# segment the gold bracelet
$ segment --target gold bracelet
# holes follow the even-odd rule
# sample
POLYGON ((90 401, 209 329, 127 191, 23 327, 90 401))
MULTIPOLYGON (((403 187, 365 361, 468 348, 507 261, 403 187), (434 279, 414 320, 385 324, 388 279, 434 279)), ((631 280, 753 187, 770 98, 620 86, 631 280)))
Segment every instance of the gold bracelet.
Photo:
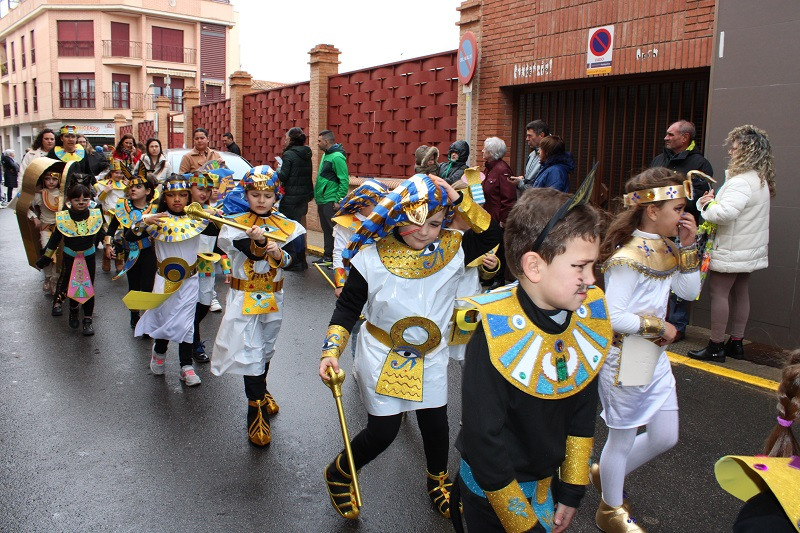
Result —
POLYGON ((508 485, 496 491, 483 491, 506 532, 516 532, 521 533, 529 530, 537 524, 538 520, 529 501, 524 494, 518 482, 515 480, 508 485))
POLYGON ((699 270, 700 266, 700 259, 696 243, 686 247, 681 247, 679 253, 679 269, 681 273, 693 272, 699 270))
POLYGON ((251 239, 250 250, 251 254, 257 257, 263 258, 266 254, 267 241, 265 241, 264 245, 258 245, 255 240, 251 239))
POLYGON ((664 321, 662 319, 652 315, 642 315, 640 318, 640 326, 637 334, 646 338, 658 338, 663 336, 666 330, 664 321))
POLYGON ((589 481, 590 466, 589 462, 593 446, 593 437, 578 437, 569 435, 566 441, 566 451, 565 458, 560 468, 560 479, 567 483, 575 485, 587 485, 589 481))
POLYGON ((332 357, 338 359, 346 346, 349 339, 350 333, 343 327, 332 323, 328 328, 326 335, 325 341, 323 345, 321 359, 332 357))

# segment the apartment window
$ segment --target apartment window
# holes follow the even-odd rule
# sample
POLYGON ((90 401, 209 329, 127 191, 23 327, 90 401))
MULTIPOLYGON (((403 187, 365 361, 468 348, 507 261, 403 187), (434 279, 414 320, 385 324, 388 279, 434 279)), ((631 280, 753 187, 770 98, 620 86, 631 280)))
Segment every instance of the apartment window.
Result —
POLYGON ((58 54, 61 57, 85 57, 94 55, 94 46, 93 21, 67 21, 59 20, 57 24, 58 38, 57 36, 58 54))
POLYGON ((120 74, 112 74, 112 108, 119 109, 130 109, 130 75, 120 74))
POLYGON ((11 72, 15 72, 16 68, 15 57, 15 47, 14 42, 11 42, 11 72))
POLYGON ((59 74, 60 88, 60 108, 95 108, 95 84, 94 73, 79 73, 63 74, 59 74))
POLYGON ((183 31, 174 29, 153 26, 152 31, 152 59, 157 60, 182 63, 184 62, 183 35, 183 31))
POLYGON ((25 41, 25 37, 24 35, 20 37, 21 59, 21 66, 23 69, 26 68, 26 58, 25 41))
MULTIPOLYGON (((183 92, 185 80, 180 78, 171 77, 170 86, 170 94, 171 110, 181 112, 183 111, 183 92)), ((166 82, 164 77, 158 76, 153 76, 153 82, 154 86, 153 91, 154 98, 161 96, 168 96, 166 90, 166 82)))
POLYGON ((23 82, 22 86, 23 98, 23 111, 24 115, 29 113, 28 104, 28 99, 27 82, 23 82))
POLYGON ((31 63, 32 65, 36 63, 35 49, 34 30, 30 30, 30 49, 31 63))
POLYGON ((34 113, 38 112, 38 92, 36 78, 32 79, 32 101, 33 111, 34 113))
POLYGON ((13 86, 13 113, 15 116, 18 115, 18 103, 17 90, 17 86, 13 86))

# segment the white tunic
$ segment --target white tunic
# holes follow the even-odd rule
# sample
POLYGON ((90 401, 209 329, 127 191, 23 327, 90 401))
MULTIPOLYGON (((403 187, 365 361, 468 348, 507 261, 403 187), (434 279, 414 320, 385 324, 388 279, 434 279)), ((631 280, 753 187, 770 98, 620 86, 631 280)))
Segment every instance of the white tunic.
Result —
MULTIPOLYGON (((224 315, 214 344, 211 361, 211 372, 216 375, 226 373, 257 376, 264 373, 266 363, 271 360, 281 325, 284 296, 283 289, 274 293, 279 311, 269 313, 244 315, 242 311, 246 292, 229 288, 224 315)), ((244 231, 227 225, 220 230, 217 245, 230 257, 232 277, 240 279, 248 279, 244 267, 247 256, 233 246, 233 241, 248 237, 244 231)), ((253 272, 260 274, 268 273, 271 268, 267 260, 253 262, 253 272)), ((281 247, 307 231, 297 222, 295 230, 281 247)), ((283 280, 283 270, 278 268, 273 281, 277 282, 283 280)))
MULTIPOLYGON (((367 321, 388 332, 395 323, 403 318, 417 316, 424 317, 434 322, 441 331, 442 341, 424 356, 422 402, 401 399, 376 393, 376 386, 390 349, 375 338, 366 327, 361 329, 357 341, 354 369, 363 402, 369 414, 377 416, 386 416, 419 409, 439 407, 447 404, 447 368, 450 354, 447 342, 457 286, 464 273, 464 252, 460 247, 443 269, 425 278, 415 279, 402 278, 392 273, 382 264, 376 246, 372 245, 361 249, 351 262, 367 282, 369 292, 364 314, 367 321)), ((427 333, 421 328, 408 328, 404 339, 411 344, 422 344, 427 338, 427 333)))
MULTIPOLYGON (((193 324, 198 295, 198 276, 196 273, 181 283, 180 288, 158 307, 146 311, 141 317, 135 328, 135 336, 141 336, 147 334, 153 338, 179 342, 192 342, 194 330, 193 324)), ((180 258, 191 266, 196 262, 199 243, 199 239, 191 238, 180 242, 165 242, 156 240, 154 244, 156 256, 159 264, 171 257, 180 258)), ((156 272, 153 293, 164 293, 165 279, 156 272)))
MULTIPOLYGON (((605 273, 605 294, 613 331, 623 334, 636 334, 640 328, 640 315, 650 315, 665 319, 670 289, 685 300, 693 300, 700 292, 700 271, 685 273, 677 272, 665 278, 648 277, 626 266, 619 265, 610 267, 605 273)), ((601 415, 609 428, 620 429, 634 428, 647 424, 659 410, 678 410, 675 381, 665 347, 660 354, 651 383, 643 386, 621 386, 615 384, 619 364, 620 348, 612 347, 599 374, 599 395, 603 410, 601 415)), ((633 236, 657 240, 660 236, 635 230, 633 236)))
MULTIPOLYGON (((210 306, 213 299, 215 280, 215 276, 212 270, 211 275, 203 275, 198 277, 199 287, 198 302, 201 304, 210 306)), ((200 242, 198 250, 198 253, 206 253, 210 254, 214 252, 214 247, 217 237, 208 235, 200 235, 199 238, 200 242)))

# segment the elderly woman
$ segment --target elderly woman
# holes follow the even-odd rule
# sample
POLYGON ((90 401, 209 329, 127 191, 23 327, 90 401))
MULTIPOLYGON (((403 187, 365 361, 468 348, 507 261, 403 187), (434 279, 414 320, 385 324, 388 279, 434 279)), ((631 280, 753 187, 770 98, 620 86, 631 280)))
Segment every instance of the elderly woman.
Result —
MULTIPOLYGON (((483 143, 483 155, 485 162, 484 172, 485 178, 482 184, 485 200, 484 209, 490 214, 491 218, 499 223, 501 227, 504 227, 506 219, 517 199, 516 184, 509 179, 512 174, 510 166, 502 159, 507 150, 505 142, 497 137, 489 137, 483 143)), ((504 268, 500 268, 497 274, 491 281, 491 287, 497 287, 505 283, 504 268)), ((504 247, 502 241, 496 254, 499 258, 504 258, 504 247)))
POLYGON ((4 179, 4 183, 7 188, 7 197, 6 202, 10 202, 13 197, 13 190, 18 187, 19 164, 14 161, 14 151, 10 149, 6 149, 1 157, 2 163, 2 171, 4 179))
POLYGON ((574 170, 574 160, 570 153, 566 152, 565 148, 565 144, 562 138, 554 135, 543 138, 539 145, 539 155, 541 164, 539 172, 533 184, 533 188, 553 188, 565 192, 569 192, 569 179, 568 174, 574 170))
POLYGON ((711 255, 708 280, 711 299, 711 339, 705 348, 688 352, 689 356, 696 359, 724 362, 727 356, 739 359, 743 358, 743 336, 749 313, 749 277, 753 271, 768 268, 768 254, 770 198, 775 195, 774 160, 771 145, 765 132, 751 125, 743 125, 732 130, 726 140, 731 158, 726 173, 726 181, 716 194, 711 190, 696 201, 703 219, 717 225, 717 231, 711 255), (729 314, 732 318, 729 340, 723 344, 729 314))
POLYGON ((20 174, 23 174, 28 165, 35 159, 39 157, 46 157, 49 151, 53 149, 56 143, 56 139, 54 130, 46 128, 39 132, 32 145, 30 150, 25 154, 20 164, 20 174))

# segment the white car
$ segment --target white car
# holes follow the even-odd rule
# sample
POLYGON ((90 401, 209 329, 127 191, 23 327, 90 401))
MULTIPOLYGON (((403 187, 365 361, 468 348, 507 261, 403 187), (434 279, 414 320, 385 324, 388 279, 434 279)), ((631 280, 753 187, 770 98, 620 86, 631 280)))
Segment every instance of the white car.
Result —
MULTIPOLYGON (((233 153, 224 151, 218 151, 225 162, 226 167, 234 171, 233 179, 238 182, 244 174, 253 167, 245 158, 233 153)), ((165 155, 173 171, 177 173, 180 166, 180 162, 184 155, 188 153, 191 149, 179 148, 166 150, 165 155)))

